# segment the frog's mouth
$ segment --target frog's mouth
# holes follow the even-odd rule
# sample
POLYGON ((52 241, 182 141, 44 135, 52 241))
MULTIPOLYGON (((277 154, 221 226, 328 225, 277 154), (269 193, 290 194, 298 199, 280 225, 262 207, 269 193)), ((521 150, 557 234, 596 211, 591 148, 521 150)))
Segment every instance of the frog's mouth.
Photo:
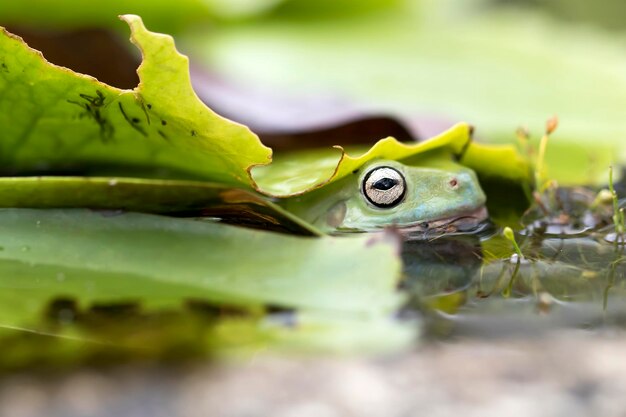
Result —
POLYGON ((370 229, 338 228, 334 230, 332 234, 338 235, 356 233, 375 232, 379 232, 385 229, 392 229, 403 235, 409 239, 427 239, 446 234, 462 234, 479 233, 485 230, 491 224, 488 220, 489 216, 487 209, 484 205, 460 214, 434 220, 408 224, 391 224, 370 229))
POLYGON ((488 212, 486 206, 482 206, 474 210, 468 212, 426 222, 422 222, 402 227, 398 227, 398 231, 405 235, 415 236, 420 234, 428 236, 453 233, 472 233, 482 229, 483 226, 488 218, 488 212))

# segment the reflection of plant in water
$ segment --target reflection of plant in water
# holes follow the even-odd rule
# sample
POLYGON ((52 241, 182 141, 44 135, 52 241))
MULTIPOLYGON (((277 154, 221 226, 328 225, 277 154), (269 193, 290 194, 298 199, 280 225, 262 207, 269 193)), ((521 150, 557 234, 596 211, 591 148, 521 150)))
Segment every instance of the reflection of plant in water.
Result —
MULTIPOLYGON (((512 243, 514 249, 517 255, 515 262, 515 268, 512 274, 507 287, 503 292, 503 296, 508 297, 511 295, 512 287, 519 271, 521 260, 523 259, 523 255, 521 250, 516 240, 512 229, 508 226, 503 229, 503 236, 512 243)), ((513 260, 513 257, 510 258, 513 260)))
POLYGON ((610 191, 613 209, 613 214, 612 218, 614 223, 615 229, 615 245, 617 249, 619 243, 623 244, 624 240, 624 233, 625 229, 624 222, 624 209, 619 207, 618 198, 617 194, 614 188, 613 179, 613 169, 611 165, 609 168, 609 191, 610 191))
MULTIPOLYGON (((615 281, 616 267, 625 260, 623 255, 624 247, 624 233, 625 229, 624 224, 624 209, 619 207, 618 197, 614 187, 613 178, 613 167, 609 166, 609 180, 608 185, 612 204, 613 212, 612 220, 613 220, 615 230, 613 239, 615 250, 615 260, 611 262, 607 276, 607 284, 603 296, 603 309, 606 313, 608 306, 608 298, 610 290, 614 285, 615 281)), ((606 241, 611 239, 610 234, 605 237, 606 241)))
POLYGON ((615 280, 615 273, 617 265, 622 261, 621 257, 610 263, 610 266, 607 275, 607 283, 603 293, 603 310, 606 314, 608 307, 608 298, 610 289, 614 286, 615 280))

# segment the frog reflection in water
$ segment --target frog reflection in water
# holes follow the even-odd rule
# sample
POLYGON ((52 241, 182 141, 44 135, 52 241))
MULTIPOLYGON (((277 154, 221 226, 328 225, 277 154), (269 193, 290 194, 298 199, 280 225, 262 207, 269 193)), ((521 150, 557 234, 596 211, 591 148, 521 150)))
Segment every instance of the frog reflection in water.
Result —
POLYGON ((415 164, 406 164, 396 161, 379 159, 371 161, 355 171, 348 177, 305 195, 288 199, 284 205, 290 211, 314 224, 319 228, 330 233, 363 232, 377 231, 389 226, 394 226, 404 233, 424 233, 428 234, 466 231, 474 229, 489 216, 485 207, 486 198, 473 171, 447 158, 423 158, 415 164))

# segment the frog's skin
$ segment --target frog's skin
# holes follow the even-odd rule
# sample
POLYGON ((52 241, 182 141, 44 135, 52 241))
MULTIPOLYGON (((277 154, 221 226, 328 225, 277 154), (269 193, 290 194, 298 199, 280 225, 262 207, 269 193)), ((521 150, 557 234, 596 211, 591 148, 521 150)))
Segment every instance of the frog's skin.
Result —
POLYGON ((281 203, 286 209, 308 221, 327 233, 358 232, 370 232, 393 226, 404 232, 450 232, 474 227, 487 218, 487 211, 485 207, 486 198, 473 171, 451 160, 449 156, 420 158, 416 161, 405 161, 401 162, 381 159, 370 161, 347 177, 305 195, 289 198, 281 203), (395 172, 399 173, 404 178, 405 186, 404 192, 388 180, 378 183, 378 187, 389 188, 380 192, 370 189, 374 182, 391 175, 397 182, 402 180, 395 172), (368 184, 369 179, 370 193, 384 203, 393 202, 386 207, 377 206, 366 195, 364 184, 368 184), (385 193, 390 193, 396 199, 387 197, 385 193), (387 168, 382 171, 376 171, 381 168, 387 168))

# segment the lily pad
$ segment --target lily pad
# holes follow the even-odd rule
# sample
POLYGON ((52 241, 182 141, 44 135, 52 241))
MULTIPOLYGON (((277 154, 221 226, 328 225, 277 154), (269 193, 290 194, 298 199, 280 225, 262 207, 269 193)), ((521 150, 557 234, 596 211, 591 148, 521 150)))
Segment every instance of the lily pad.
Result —
POLYGON ((124 20, 131 26, 131 39, 142 51, 143 61, 138 70, 140 85, 133 90, 121 90, 99 82, 92 78, 49 63, 36 51, 29 48, 18 38, 3 30, 0 36, 0 49, 4 51, 0 59, 0 89, 5 92, 0 99, 0 124, 3 128, 0 156, 2 174, 35 174, 86 173, 92 175, 113 172, 131 173, 133 177, 155 177, 209 180, 227 184, 249 187, 248 170, 253 166, 270 162, 271 153, 248 128, 223 118, 211 111, 197 98, 190 84, 187 58, 178 53, 170 36, 148 32, 138 16, 124 16, 124 20))

